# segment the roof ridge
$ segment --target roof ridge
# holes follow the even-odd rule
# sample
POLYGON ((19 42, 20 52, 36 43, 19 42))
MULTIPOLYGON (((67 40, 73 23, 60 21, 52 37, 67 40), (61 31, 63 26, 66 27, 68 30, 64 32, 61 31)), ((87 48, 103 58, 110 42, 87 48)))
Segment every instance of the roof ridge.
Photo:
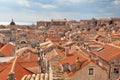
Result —
POLYGON ((99 41, 93 40, 94 41, 103 45, 105 45, 105 43, 99 41))
POLYGON ((14 69, 17 58, 17 55, 14 60, 12 65, 11 72, 14 72, 14 69))
POLYGON ((0 71, 1 72, 5 70, 5 69, 10 65, 6 64, 8 66, 5 66, 5 68, 1 70, 0 71))
POLYGON ((0 50, 1 52, 4 48, 5 46, 6 48, 6 43, 0 50))
POLYGON ((2 54, 7 57, 11 55, 14 48, 14 46, 8 43, 6 43, 0 50, 1 54, 2 54), (7 49, 7 50, 6 51, 6 49, 7 49))
POLYGON ((34 73, 23 66, 18 62, 19 65, 24 69, 32 73, 34 73))
MULTIPOLYGON (((11 45, 15 46, 15 44, 11 42, 9 42, 10 45, 11 43, 11 45)), ((8 44, 8 43, 7 43, 7 44, 8 44)))
POLYGON ((113 44, 108 44, 108 45, 118 48, 120 48, 120 47, 113 44))
POLYGON ((58 54, 55 49, 53 50, 58 56, 58 54))

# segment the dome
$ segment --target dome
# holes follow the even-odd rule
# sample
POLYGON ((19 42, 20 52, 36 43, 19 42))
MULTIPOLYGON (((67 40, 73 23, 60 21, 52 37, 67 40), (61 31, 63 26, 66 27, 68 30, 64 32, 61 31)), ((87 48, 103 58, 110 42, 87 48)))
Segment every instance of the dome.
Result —
POLYGON ((11 25, 15 25, 15 21, 14 23, 13 18, 10 24, 11 25))

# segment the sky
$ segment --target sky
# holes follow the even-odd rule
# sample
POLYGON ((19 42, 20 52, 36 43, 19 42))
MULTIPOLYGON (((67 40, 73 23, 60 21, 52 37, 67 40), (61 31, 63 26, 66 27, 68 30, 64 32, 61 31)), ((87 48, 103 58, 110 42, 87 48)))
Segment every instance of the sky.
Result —
POLYGON ((3 25, 6 22, 10 22, 12 18, 13 18, 16 23, 22 23, 20 22, 28 23, 32 24, 38 22, 36 21, 44 20, 59 19, 63 19, 65 18, 69 20, 77 20, 86 19, 90 19, 94 17, 95 18, 112 17, 120 17, 120 0, 0 0, 0 23, 4 22, 3 25))

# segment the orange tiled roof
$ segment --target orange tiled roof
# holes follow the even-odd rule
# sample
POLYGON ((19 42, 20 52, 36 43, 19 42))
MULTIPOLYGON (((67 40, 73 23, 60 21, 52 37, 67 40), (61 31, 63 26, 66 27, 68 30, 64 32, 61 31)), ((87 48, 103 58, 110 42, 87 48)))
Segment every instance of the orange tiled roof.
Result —
POLYGON ((18 56, 22 55, 23 52, 27 51, 27 50, 32 52, 35 53, 36 51, 36 49, 29 47, 24 47, 16 51, 16 55, 18 56))
POLYGON ((7 68, 0 72, 0 79, 5 80, 7 79, 8 75, 11 71, 13 66, 14 63, 14 65, 13 71, 15 74, 15 76, 17 80, 21 80, 22 77, 26 74, 31 74, 33 73, 29 71, 23 67, 17 62, 15 62, 15 65, 14 62, 15 59, 14 59, 10 61, 8 66, 7 67, 7 68))
POLYGON ((115 59, 115 58, 120 56, 120 48, 112 45, 105 45, 103 49, 97 52, 98 51, 92 53, 95 54, 101 58, 106 61, 111 61, 109 60, 115 59))
POLYGON ((4 44, 0 42, 0 50, 4 45, 4 44))
POLYGON ((87 60, 87 58, 83 55, 79 53, 75 52, 73 52, 73 53, 65 57, 61 60, 60 61, 61 64, 66 64, 67 62, 70 66, 71 65, 75 64, 78 57, 80 58, 80 62, 83 62, 87 60))
MULTIPOLYGON (((15 65, 13 69, 13 70, 15 74, 16 79, 19 80, 20 80, 24 75, 29 74, 33 73, 26 68, 30 68, 38 66, 38 58, 36 54, 32 54, 34 53, 31 51, 26 51, 24 54, 27 54, 22 56, 23 57, 19 56, 22 55, 22 53, 20 53, 22 50, 24 51, 24 49, 23 49, 19 51, 18 50, 19 54, 20 55, 16 54, 18 55, 14 55, 18 58, 16 60, 14 59, 11 60, 7 63, 5 65, 3 64, 0 65, 0 79, 5 80, 7 79, 8 75, 11 70, 13 66, 14 61, 15 61, 15 65)), ((28 50, 28 48, 25 48, 25 50, 27 49, 28 50)))
POLYGON ((36 55, 32 53, 25 53, 28 55, 24 57, 20 57, 17 59, 17 63, 18 61, 24 68, 25 66, 25 68, 38 66, 38 59, 37 55, 36 55))
POLYGON ((38 66, 38 58, 37 54, 34 54, 35 50, 35 49, 28 47, 24 47, 26 48, 23 48, 19 50, 16 52, 16 56, 20 57, 17 59, 17 63, 18 61, 22 66, 26 68, 30 67, 34 67, 38 66), (25 51, 25 52, 24 53, 24 51, 25 51))
POLYGON ((8 63, 1 63, 0 66, 0 72, 7 68, 7 66, 10 64, 8 63))
POLYGON ((38 66, 38 59, 36 55, 31 53, 29 58, 25 59, 27 58, 19 58, 18 57, 17 62, 20 62, 18 63, 22 65, 20 66, 23 66, 25 68, 31 67, 35 67, 38 66))
POLYGON ((9 43, 6 44, 0 49, 0 53, 7 57, 11 55, 14 50, 15 46, 13 44, 9 43))
POLYGON ((77 71, 82 70, 82 68, 83 68, 89 64, 90 63, 92 63, 96 65, 102 69, 103 70, 107 71, 106 68, 95 63, 94 60, 90 59, 88 60, 84 63, 82 65, 80 69, 78 70, 73 71, 69 72, 67 72, 67 75, 70 76, 74 75, 77 71))

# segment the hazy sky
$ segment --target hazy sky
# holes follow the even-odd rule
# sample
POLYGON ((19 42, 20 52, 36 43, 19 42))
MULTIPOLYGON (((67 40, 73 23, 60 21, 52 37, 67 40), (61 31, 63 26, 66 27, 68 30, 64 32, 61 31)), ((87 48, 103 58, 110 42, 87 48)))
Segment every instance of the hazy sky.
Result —
POLYGON ((93 17, 97 18, 104 17, 119 17, 120 15, 120 0, 0 0, 0 22, 7 22, 11 21, 12 17, 16 22, 31 22, 31 23, 35 22, 39 20, 50 20, 51 18, 58 19, 58 18, 60 19, 65 18, 70 19, 74 19, 78 20, 83 19, 89 19, 93 17))

